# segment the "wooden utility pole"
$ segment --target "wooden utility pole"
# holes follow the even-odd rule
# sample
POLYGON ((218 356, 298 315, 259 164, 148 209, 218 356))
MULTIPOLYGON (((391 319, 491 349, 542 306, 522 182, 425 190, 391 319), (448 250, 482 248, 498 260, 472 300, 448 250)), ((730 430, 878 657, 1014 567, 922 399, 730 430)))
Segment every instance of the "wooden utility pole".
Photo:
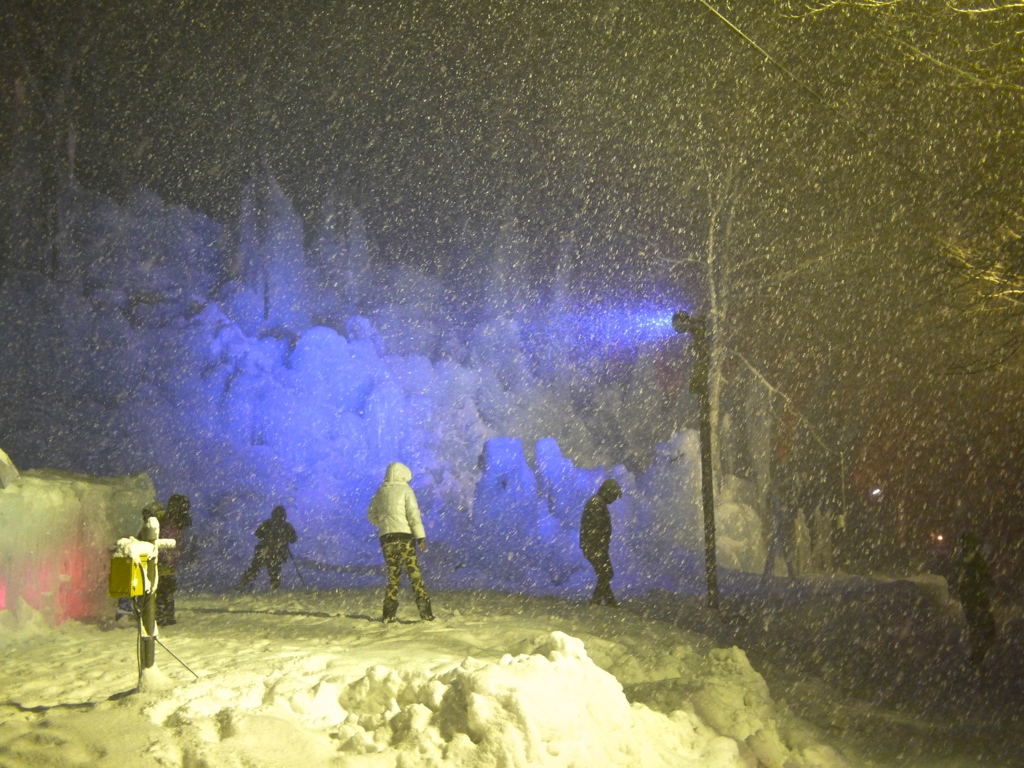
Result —
POLYGON ((690 380, 690 392, 696 395, 699 403, 702 494, 705 541, 705 564, 709 607, 718 608, 718 593, 715 536, 713 473, 712 462, 712 432, 709 390, 709 350, 706 318, 702 316, 692 317, 684 311, 677 311, 673 317, 673 328, 678 333, 690 333, 694 339, 695 361, 690 380))

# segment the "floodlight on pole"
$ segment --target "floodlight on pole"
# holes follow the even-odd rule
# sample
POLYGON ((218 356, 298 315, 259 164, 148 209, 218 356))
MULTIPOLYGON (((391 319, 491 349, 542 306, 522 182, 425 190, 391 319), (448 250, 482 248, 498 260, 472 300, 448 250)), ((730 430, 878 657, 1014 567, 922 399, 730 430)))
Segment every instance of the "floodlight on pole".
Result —
POLYGON ((690 391, 698 397, 700 417, 700 438, 702 494, 705 540, 705 557, 708 603, 711 608, 718 608, 718 592, 716 558, 711 434, 711 415, 709 391, 709 357, 707 325, 704 315, 692 316, 681 310, 673 314, 672 323, 673 329, 680 334, 690 333, 694 341, 695 360, 690 382, 690 391))

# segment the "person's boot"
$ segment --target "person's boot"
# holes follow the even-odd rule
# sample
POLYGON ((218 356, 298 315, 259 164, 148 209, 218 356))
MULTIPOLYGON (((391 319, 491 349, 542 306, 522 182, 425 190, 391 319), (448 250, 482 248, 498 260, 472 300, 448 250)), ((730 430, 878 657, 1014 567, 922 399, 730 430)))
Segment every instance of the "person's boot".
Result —
POLYGON ((433 621, 435 618, 432 612, 431 603, 429 597, 417 599, 417 605, 421 619, 427 621, 433 621))
POLYGON ((382 619, 383 623, 392 623, 396 621, 398 602, 397 600, 389 600, 385 599, 383 607, 383 615, 382 619))
POLYGON ((115 621, 119 621, 126 616, 134 616, 134 610, 130 598, 120 598, 118 601, 115 613, 115 621))

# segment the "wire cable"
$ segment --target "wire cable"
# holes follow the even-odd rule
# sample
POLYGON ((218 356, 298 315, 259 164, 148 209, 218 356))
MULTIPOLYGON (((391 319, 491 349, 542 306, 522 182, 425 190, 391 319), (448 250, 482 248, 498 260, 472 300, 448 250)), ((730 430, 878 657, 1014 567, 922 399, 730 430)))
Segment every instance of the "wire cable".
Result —
POLYGON ((175 654, 160 640, 158 636, 154 636, 154 640, 167 652, 187 670, 191 673, 199 680, 199 675, 193 671, 190 667, 175 654))

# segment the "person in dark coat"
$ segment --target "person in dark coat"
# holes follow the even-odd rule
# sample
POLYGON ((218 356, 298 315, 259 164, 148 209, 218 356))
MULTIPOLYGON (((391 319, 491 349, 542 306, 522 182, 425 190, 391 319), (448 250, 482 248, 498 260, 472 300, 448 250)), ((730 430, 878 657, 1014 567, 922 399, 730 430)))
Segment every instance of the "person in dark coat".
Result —
POLYGON ((186 544, 185 539, 186 531, 192 524, 189 498, 181 494, 174 494, 169 498, 161 525, 161 536, 177 540, 177 547, 167 551, 161 559, 160 568, 160 577, 156 598, 156 614, 158 623, 163 626, 176 624, 175 597, 178 586, 178 568, 182 563, 186 544))
POLYGON ((261 522, 254 532, 258 540, 256 545, 252 562, 243 575, 237 588, 242 589, 254 579, 262 568, 266 567, 269 576, 271 589, 275 590, 279 588, 283 563, 290 557, 289 545, 297 541, 296 531, 287 520, 285 507, 276 505, 270 518, 261 522))
POLYGON ((590 563, 594 570, 597 578, 597 584, 590 602, 594 605, 604 604, 613 607, 617 607, 617 603, 611 589, 611 582, 614 574, 609 554, 609 549, 612 532, 609 504, 622 497, 621 486, 613 479, 607 479, 602 484, 595 495, 588 500, 582 513, 580 529, 580 546, 584 556, 590 563))
POLYGON ((975 668, 980 668, 988 651, 996 637, 996 624, 990 607, 989 592, 994 583, 988 566, 982 554, 980 541, 976 535, 970 532, 963 535, 960 544, 960 554, 955 571, 955 589, 963 610, 968 627, 971 647, 970 661, 975 668))

